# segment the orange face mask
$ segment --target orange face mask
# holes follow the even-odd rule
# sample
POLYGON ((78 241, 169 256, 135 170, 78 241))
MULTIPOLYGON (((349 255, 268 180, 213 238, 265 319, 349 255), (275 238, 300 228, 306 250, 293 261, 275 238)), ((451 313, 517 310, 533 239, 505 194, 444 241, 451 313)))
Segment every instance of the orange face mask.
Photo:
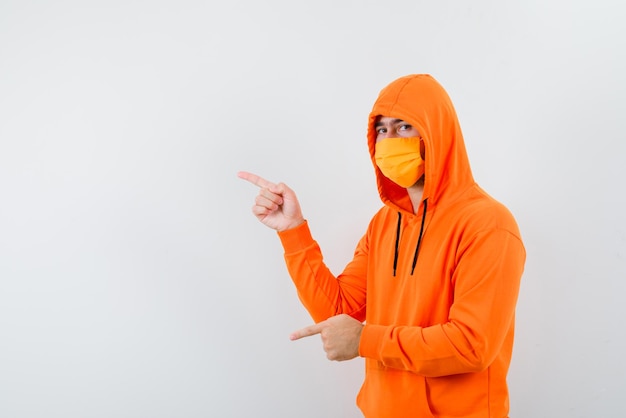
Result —
POLYGON ((417 137, 384 138, 375 144, 375 160, 377 165, 385 176, 400 186, 406 188, 415 184, 424 175, 424 161, 421 156, 420 149, 421 138, 417 137))

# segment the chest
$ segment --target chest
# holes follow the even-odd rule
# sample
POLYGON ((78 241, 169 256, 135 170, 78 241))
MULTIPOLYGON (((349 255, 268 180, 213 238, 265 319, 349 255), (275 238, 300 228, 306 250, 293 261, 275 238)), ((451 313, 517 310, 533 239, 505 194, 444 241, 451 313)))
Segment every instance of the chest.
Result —
POLYGON ((457 262, 457 251, 459 244, 459 238, 452 227, 432 222, 426 225, 420 241, 421 219, 414 219, 401 224, 399 235, 396 228, 381 228, 372 231, 368 264, 367 293, 367 313, 368 321, 381 324, 390 323, 420 326, 426 326, 446 322, 450 308, 454 300, 454 288, 453 277, 457 262), (419 251, 416 256, 419 241, 419 251), (394 274, 394 260, 396 265, 394 274))

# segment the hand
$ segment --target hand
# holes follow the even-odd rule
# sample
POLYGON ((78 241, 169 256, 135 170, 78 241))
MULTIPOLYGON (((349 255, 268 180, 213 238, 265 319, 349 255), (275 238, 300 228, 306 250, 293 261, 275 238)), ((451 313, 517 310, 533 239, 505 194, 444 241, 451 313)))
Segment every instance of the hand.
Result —
POLYGON ((238 177, 251 183, 259 187, 260 191, 255 200, 255 204, 252 208, 253 214, 265 225, 278 231, 282 231, 293 228, 303 223, 304 220, 299 203, 295 194, 290 188, 283 183, 275 184, 268 181, 254 174, 246 172, 239 172, 238 177))
POLYGON ((349 360, 358 356, 359 345, 363 324, 350 316, 345 314, 341 314, 295 332, 290 337, 291 340, 297 340, 304 337, 320 334, 323 342, 323 346, 329 360, 333 360, 340 361, 349 360))

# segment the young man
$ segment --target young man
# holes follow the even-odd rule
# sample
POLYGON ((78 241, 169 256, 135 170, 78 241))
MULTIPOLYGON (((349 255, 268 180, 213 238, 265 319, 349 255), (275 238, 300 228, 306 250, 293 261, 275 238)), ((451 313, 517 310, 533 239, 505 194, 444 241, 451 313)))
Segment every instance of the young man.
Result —
POLYGON ((516 222, 508 210, 479 187, 473 179, 461 131, 454 108, 445 90, 430 75, 410 75, 396 80, 382 90, 369 117, 368 146, 376 174, 379 193, 384 205, 374 216, 343 273, 335 277, 323 263, 320 249, 312 237, 293 191, 284 184, 275 184, 249 173, 241 172, 238 176, 257 185, 260 190, 252 210, 260 221, 277 231, 284 248, 286 263, 302 301, 317 324, 293 333, 292 340, 320 333, 330 360, 347 360, 360 355, 366 359, 365 381, 356 401, 366 417, 429 417, 504 418, 508 416, 509 400, 506 379, 512 352, 515 308, 525 257, 525 251, 516 222))

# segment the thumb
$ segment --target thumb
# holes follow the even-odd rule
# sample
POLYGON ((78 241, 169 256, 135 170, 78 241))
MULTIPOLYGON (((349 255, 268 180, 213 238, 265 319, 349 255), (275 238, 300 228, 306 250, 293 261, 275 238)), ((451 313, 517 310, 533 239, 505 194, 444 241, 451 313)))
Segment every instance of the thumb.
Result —
POLYGON ((282 196, 286 195, 293 194, 292 190, 285 184, 281 182, 282 183, 268 185, 267 189, 271 192, 282 196))

